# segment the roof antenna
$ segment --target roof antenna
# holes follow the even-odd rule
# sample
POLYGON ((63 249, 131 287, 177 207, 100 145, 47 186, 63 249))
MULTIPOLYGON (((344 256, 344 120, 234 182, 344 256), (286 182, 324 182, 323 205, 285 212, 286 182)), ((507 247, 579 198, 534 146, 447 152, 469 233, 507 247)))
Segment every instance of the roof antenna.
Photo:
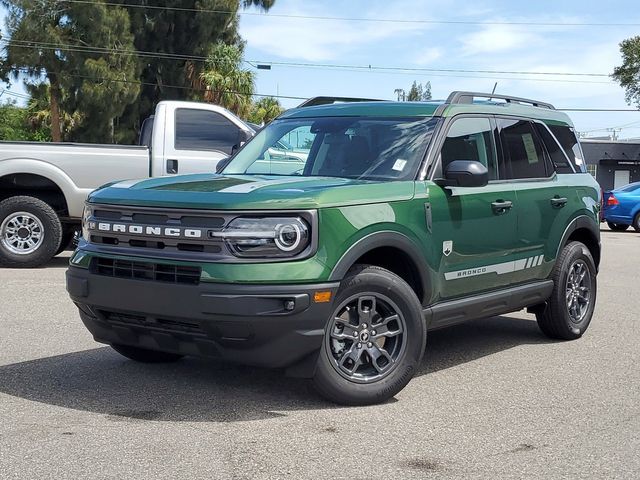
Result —
MULTIPOLYGON (((495 93, 497 86, 498 82, 496 81, 494 84, 494 86, 491 93, 493 95, 495 93)), ((489 100, 492 100, 492 97, 489 97, 489 100)))

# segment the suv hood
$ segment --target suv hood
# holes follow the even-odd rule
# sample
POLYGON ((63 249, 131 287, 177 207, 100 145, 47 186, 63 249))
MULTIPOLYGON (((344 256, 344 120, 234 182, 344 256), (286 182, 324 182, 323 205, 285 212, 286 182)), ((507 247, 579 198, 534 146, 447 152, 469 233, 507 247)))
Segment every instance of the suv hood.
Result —
POLYGON ((142 180, 129 180, 106 185, 91 193, 88 200, 93 203, 155 207, 227 210, 311 209, 325 207, 376 203, 411 199, 414 194, 414 181, 397 181, 383 182, 330 177, 195 174, 173 177, 165 177, 142 180))

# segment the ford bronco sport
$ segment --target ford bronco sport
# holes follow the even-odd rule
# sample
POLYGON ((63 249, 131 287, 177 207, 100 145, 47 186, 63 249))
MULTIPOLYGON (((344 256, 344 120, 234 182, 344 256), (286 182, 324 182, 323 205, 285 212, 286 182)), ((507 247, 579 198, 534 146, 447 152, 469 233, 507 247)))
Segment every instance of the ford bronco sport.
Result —
POLYGON ((428 331, 472 319, 527 309, 536 316, 542 332, 553 339, 579 339, 591 321, 596 299, 596 277, 600 256, 599 223, 600 188, 584 168, 581 150, 568 117, 548 104, 521 98, 454 91, 445 102, 400 103, 381 101, 310 106, 287 111, 256 135, 217 173, 120 182, 102 187, 90 195, 84 212, 83 236, 67 271, 67 290, 96 341, 108 344, 122 355, 141 362, 175 361, 186 355, 214 357, 256 366, 286 368, 291 375, 310 376, 321 395, 341 404, 360 405, 383 401, 399 393, 420 367, 428 331), (272 157, 268 150, 281 141, 306 152, 302 158, 272 157))

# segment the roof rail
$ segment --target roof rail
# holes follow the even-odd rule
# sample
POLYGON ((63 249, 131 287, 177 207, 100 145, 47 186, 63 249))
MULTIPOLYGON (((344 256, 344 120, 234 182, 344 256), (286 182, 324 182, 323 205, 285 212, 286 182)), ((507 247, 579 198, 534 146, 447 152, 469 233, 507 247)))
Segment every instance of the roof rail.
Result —
POLYGON ((445 103, 448 104, 472 104, 475 98, 484 98, 489 100, 494 99, 499 99, 503 100, 507 103, 528 104, 532 106, 556 110, 552 104, 535 100, 511 96, 492 93, 491 94, 485 93, 461 91, 455 91, 450 94, 445 103))
POLYGON ((310 107, 311 106, 325 105, 337 103, 369 102, 374 101, 385 101, 378 99, 358 98, 352 97, 340 97, 322 96, 318 96, 309 99, 300 104, 296 108, 310 107))

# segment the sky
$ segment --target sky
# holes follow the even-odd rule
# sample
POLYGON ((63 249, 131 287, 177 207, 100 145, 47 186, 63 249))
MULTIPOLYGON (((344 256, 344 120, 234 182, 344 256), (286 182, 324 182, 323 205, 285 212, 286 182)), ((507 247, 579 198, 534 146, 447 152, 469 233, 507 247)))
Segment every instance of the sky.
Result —
MULTIPOLYGON (((413 81, 431 82, 433 98, 446 98, 452 90, 491 91, 497 81, 496 93, 531 98, 552 103, 558 108, 599 108, 630 109, 624 98, 624 90, 608 76, 578 76, 428 71, 424 69, 581 73, 609 75, 621 62, 619 43, 624 39, 640 34, 640 11, 637 0, 615 1, 569 0, 509 1, 487 0, 352 0, 348 1, 294 0, 278 0, 266 15, 252 9, 240 18, 240 34, 246 40, 245 59, 253 63, 272 64, 271 70, 257 70, 256 92, 261 94, 303 97, 325 95, 396 99, 395 88, 409 89, 413 81), (297 16, 355 18, 404 21, 365 21, 286 17, 297 16), (350 66, 343 69, 322 67, 278 65, 276 62, 350 66), (418 23, 417 21, 443 21, 472 22, 468 24, 418 23), (512 24, 521 22, 566 24, 561 26, 512 24), (574 24, 596 23, 609 25, 592 26, 567 26, 574 24), (401 70, 381 71, 374 67, 397 67, 401 70), (632 23, 636 26, 610 25, 632 23)), ((579 131, 592 135, 609 135, 607 128, 622 127, 617 133, 620 137, 640 137, 640 111, 626 112, 568 112, 579 131)), ((282 98, 283 105, 288 108, 299 104, 300 100, 282 98)))
MULTIPOLYGON (((552 103, 558 108, 633 109, 625 102, 624 90, 608 76, 621 62, 619 42, 640 33, 640 11, 637 0, 544 0, 532 1, 474 0, 277 0, 267 14, 256 9, 244 10, 240 20, 240 34, 246 40, 245 65, 256 73, 256 93, 305 98, 322 95, 396 99, 395 89, 402 88, 408 91, 413 81, 431 82, 433 99, 444 99, 454 90, 491 91, 497 81, 496 93, 531 98, 552 103), (452 72, 441 70, 544 72, 600 74, 596 76, 452 72), (250 65, 271 64, 271 70, 258 70, 250 65), (534 25, 530 23, 559 24, 564 25, 534 25), (566 25, 595 23, 606 25, 566 25), (326 67, 340 64, 348 68, 326 67), (306 64, 296 66, 277 63, 306 64)), ((611 134, 607 129, 616 128, 619 138, 640 137, 640 111, 625 112, 568 112, 579 131, 591 136, 611 134)), ((302 100, 281 98, 282 105, 288 108, 298 105, 302 100)), ((12 90, 17 93, 25 91, 14 83, 12 90)))

